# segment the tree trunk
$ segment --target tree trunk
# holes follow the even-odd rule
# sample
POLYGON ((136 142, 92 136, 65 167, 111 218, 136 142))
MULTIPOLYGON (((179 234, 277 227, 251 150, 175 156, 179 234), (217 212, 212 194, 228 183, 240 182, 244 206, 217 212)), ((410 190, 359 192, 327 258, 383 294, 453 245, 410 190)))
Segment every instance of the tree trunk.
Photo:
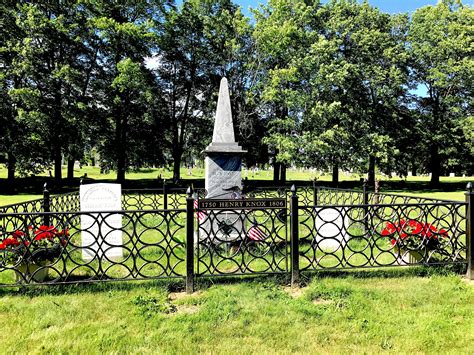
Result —
POLYGON ((440 179, 441 167, 441 163, 439 154, 439 150, 437 145, 432 145, 430 151, 430 164, 431 178, 430 185, 435 186, 439 185, 440 179))
POLYGON ((54 148, 54 178, 57 183, 61 183, 62 177, 62 166, 61 164, 62 162, 61 147, 58 143, 54 148))
POLYGON ((282 184, 283 186, 286 182, 286 176, 287 168, 286 164, 282 163, 280 165, 280 181, 282 184))
POLYGON ((177 184, 180 180, 180 170, 182 159, 182 155, 183 153, 178 144, 175 144, 173 148, 172 154, 173 160, 173 182, 177 184))
POLYGON ((334 186, 337 186, 339 182, 339 167, 338 163, 334 163, 332 170, 332 182, 334 186))
POLYGON ((68 158, 67 165, 67 179, 70 181, 72 181, 74 177, 74 166, 75 160, 72 158, 68 158))
POLYGON ((125 153, 123 148, 119 148, 118 154, 117 165, 117 180, 119 183, 123 183, 125 180, 125 153))
POLYGON ((280 180, 280 163, 276 162, 274 162, 273 167, 273 180, 274 184, 278 184, 280 180))
POLYGON ((413 162, 412 165, 412 176, 417 176, 417 167, 416 162, 413 162))
POLYGON ((10 152, 8 153, 7 164, 8 174, 7 176, 8 182, 14 182, 15 176, 16 164, 16 160, 12 153, 10 152))
POLYGON ((123 118, 124 114, 122 109, 122 105, 124 101, 122 95, 119 94, 120 98, 121 98, 115 109, 116 125, 115 137, 117 153, 117 159, 116 163, 117 167, 117 182, 122 183, 125 181, 126 159, 126 132, 125 119, 123 118))
POLYGON ((370 186, 374 186, 375 184, 375 169, 376 161, 375 156, 371 155, 369 157, 368 180, 368 185, 370 186))

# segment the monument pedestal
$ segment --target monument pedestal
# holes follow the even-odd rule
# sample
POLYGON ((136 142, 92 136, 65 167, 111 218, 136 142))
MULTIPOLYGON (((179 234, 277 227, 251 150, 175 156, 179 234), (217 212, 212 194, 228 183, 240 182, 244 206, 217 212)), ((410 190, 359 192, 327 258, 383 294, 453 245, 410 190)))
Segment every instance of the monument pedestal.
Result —
POLYGON ((205 152, 209 155, 205 159, 205 188, 207 192, 206 198, 219 198, 217 199, 233 198, 236 191, 240 191, 242 189, 241 166, 241 155, 217 154, 205 152))

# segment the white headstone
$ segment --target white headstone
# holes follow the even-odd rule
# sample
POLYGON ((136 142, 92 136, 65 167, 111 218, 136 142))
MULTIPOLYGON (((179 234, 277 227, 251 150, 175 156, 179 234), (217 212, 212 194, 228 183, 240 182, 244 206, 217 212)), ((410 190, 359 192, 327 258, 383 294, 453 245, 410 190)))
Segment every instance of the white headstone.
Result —
POLYGON ((316 236, 316 242, 321 250, 333 252, 337 250, 341 250, 346 244, 347 238, 346 240, 347 232, 346 228, 347 224, 347 217, 342 208, 338 207, 336 208, 317 208, 315 213, 317 213, 315 222, 316 236))
MULTIPOLYGON (((84 260, 91 260, 96 256, 99 258, 105 257, 111 259, 123 258, 122 237, 122 218, 121 214, 113 213, 109 214, 105 213, 103 214, 91 213, 93 214, 81 215, 82 256, 84 260)), ((82 212, 118 211, 122 210, 121 201, 121 184, 114 184, 99 183, 97 184, 80 185, 80 208, 82 212)))
POLYGON ((413 176, 412 171, 408 171, 408 177, 409 177, 413 176))
POLYGON ((455 177, 455 173, 451 173, 450 172, 449 177, 455 177))

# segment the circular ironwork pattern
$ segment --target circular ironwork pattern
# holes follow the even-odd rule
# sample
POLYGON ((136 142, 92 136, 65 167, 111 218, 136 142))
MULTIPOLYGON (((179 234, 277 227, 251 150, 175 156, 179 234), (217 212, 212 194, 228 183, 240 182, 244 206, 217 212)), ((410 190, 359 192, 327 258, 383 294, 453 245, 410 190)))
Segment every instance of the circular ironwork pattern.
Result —
POLYGON ((198 267, 197 276, 214 275, 245 274, 288 272, 287 233, 287 227, 286 214, 281 209, 221 210, 203 210, 197 209, 196 213, 198 221, 197 229, 198 249, 198 267))
POLYGON ((466 257, 465 230, 465 203, 425 203, 417 204, 369 205, 304 206, 299 208, 300 238, 300 270, 335 268, 355 268, 372 267, 461 263, 465 263, 466 257))
POLYGON ((185 277, 185 232, 186 210, 173 210, 151 211, 141 211, 93 212, 18 214, 10 214, 2 215, 2 225, 0 242, 7 240, 8 247, 0 248, 0 284, 59 283, 105 280, 144 279, 164 277, 185 277), (43 224, 46 216, 50 224, 43 224))

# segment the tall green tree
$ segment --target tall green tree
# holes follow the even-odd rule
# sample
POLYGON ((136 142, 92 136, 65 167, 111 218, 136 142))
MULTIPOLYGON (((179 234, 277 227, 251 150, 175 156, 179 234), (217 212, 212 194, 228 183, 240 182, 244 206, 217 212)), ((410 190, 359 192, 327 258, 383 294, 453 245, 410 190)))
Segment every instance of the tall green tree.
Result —
MULTIPOLYGON (((94 31, 92 46, 97 46, 97 54, 98 72, 95 78, 95 89, 102 94, 97 99, 103 121, 96 127, 102 127, 100 134, 102 138, 99 143, 103 167, 116 169, 118 181, 124 181, 126 170, 132 165, 140 165, 132 161, 132 157, 137 157, 135 148, 142 144, 133 144, 140 140, 136 135, 142 134, 135 128, 142 127, 140 123, 149 118, 146 113, 154 112, 153 107, 153 99, 151 95, 149 70, 146 66, 146 60, 152 54, 160 28, 160 22, 165 9, 165 1, 155 0, 137 2, 131 1, 119 2, 103 0, 103 1, 88 2, 89 21, 94 31)), ((149 144, 154 142, 145 142, 149 144)))
POLYGON ((260 112, 267 124, 268 133, 265 139, 271 155, 275 155, 274 160, 274 182, 285 181, 286 166, 294 162, 295 158, 299 153, 297 148, 296 133, 300 129, 301 117, 304 110, 304 100, 301 95, 303 79, 299 70, 298 64, 304 54, 308 50, 310 39, 311 13, 318 10, 319 2, 315 2, 296 0, 285 1, 281 0, 270 0, 267 5, 263 5, 255 11, 256 25, 253 33, 256 44, 258 66, 256 70, 259 75, 259 83, 254 88, 259 94, 262 105, 260 112))
POLYGON ((266 60, 265 64, 268 68, 263 90, 268 103, 274 106, 274 119, 271 120, 267 142, 279 148, 277 159, 288 164, 294 162, 333 171, 333 181, 337 184, 339 168, 368 169, 373 182, 376 161, 385 161, 394 149, 391 137, 397 113, 407 92, 408 77, 407 60, 405 53, 406 17, 392 17, 372 7, 366 2, 360 4, 355 1, 332 1, 324 5, 317 1, 285 1, 273 0, 257 14, 256 35, 258 45, 266 60))
POLYGON ((30 162, 41 161, 43 166, 52 160, 54 164, 55 177, 59 182, 62 177, 61 166, 62 156, 68 148, 69 136, 75 129, 73 112, 78 102, 79 90, 77 83, 81 76, 77 69, 77 60, 83 53, 83 27, 80 23, 84 19, 81 5, 77 1, 32 3, 26 1, 13 4, 7 13, 14 22, 17 35, 8 36, 6 51, 10 56, 8 67, 10 82, 8 89, 8 96, 14 104, 13 114, 22 129, 23 136, 18 138, 28 141, 28 146, 35 148, 36 157, 30 156, 30 162))
MULTIPOLYGON (((433 6, 428 6, 418 9, 413 15, 410 27, 409 36, 410 44, 409 49, 413 62, 413 80, 426 88, 427 95, 418 98, 418 105, 422 118, 420 122, 422 126, 424 153, 427 158, 432 184, 438 184, 443 166, 448 163, 448 157, 453 156, 459 158, 458 152, 463 140, 462 129, 464 120, 472 113, 473 95, 474 60, 473 55, 474 38, 473 34, 474 10, 467 6, 463 6, 461 1, 449 0, 444 0, 433 6)), ((462 158, 472 160, 472 154, 462 158)))
POLYGON ((173 168, 173 181, 180 180, 180 169, 184 152, 192 150, 200 151, 210 142, 206 137, 211 137, 212 127, 212 118, 215 111, 215 101, 221 76, 228 76, 232 89, 237 94, 242 86, 237 69, 242 66, 240 53, 244 47, 244 37, 248 31, 248 20, 244 18, 238 7, 229 0, 186 0, 180 7, 172 8, 166 14, 163 30, 159 42, 159 48, 156 58, 157 63, 155 71, 158 82, 166 98, 167 106, 167 144, 173 168))

